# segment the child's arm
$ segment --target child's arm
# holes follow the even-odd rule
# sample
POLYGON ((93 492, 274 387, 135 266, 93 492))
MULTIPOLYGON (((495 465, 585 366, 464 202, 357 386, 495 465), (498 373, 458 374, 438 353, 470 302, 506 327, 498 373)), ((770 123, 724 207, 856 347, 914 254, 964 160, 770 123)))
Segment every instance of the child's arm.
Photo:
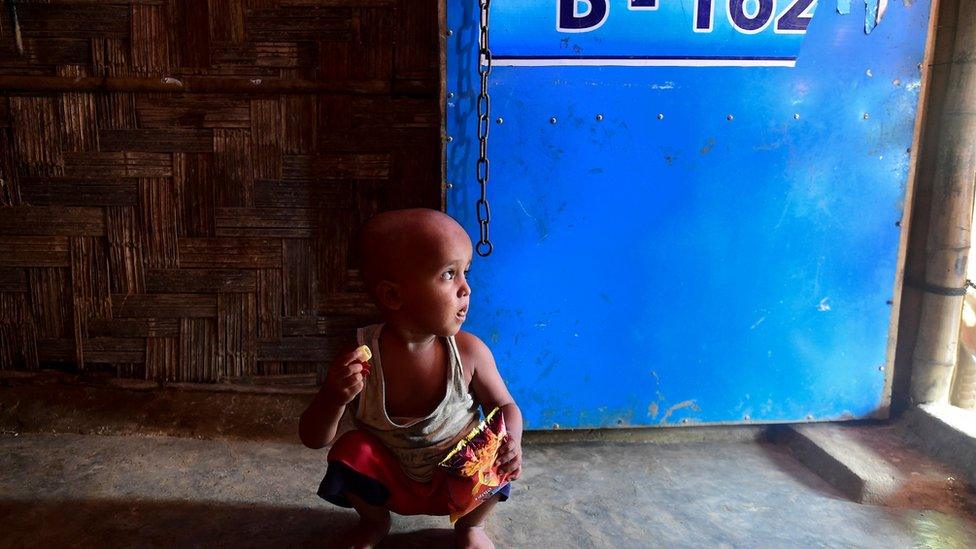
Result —
POLYGON ((364 370, 362 363, 369 360, 368 350, 361 347, 338 356, 327 370, 325 381, 312 402, 301 415, 299 425, 299 438, 307 448, 318 449, 332 443, 337 431, 339 422, 347 404, 353 400, 363 389, 364 374, 368 374, 368 370, 364 370))
POLYGON ((503 414, 508 435, 500 450, 498 459, 499 471, 513 473, 509 478, 513 480, 519 477, 521 470, 521 444, 523 425, 521 412, 507 388, 499 373, 491 351, 478 337, 466 332, 460 332, 458 336, 460 345, 465 348, 468 362, 473 368, 471 387, 475 397, 486 413, 497 406, 503 414))

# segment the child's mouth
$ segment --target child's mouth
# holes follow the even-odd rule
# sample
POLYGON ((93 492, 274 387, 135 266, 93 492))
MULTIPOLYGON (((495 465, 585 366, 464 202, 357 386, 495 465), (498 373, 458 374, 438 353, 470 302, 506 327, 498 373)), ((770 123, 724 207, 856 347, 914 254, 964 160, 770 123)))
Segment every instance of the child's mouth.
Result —
POLYGON ((463 319, 466 317, 467 311, 468 310, 466 307, 460 310, 459 310, 457 314, 456 315, 459 319, 463 319))

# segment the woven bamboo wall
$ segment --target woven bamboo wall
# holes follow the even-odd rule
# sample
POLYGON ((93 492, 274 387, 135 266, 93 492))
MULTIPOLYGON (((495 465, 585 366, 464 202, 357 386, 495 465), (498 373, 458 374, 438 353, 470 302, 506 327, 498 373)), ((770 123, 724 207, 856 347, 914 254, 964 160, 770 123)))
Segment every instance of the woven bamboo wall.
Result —
POLYGON ((399 207, 440 205, 439 25, 436 0, 18 0, 16 27, 4 1, 0 24, 0 323, 0 369, 103 369, 121 377, 198 382, 307 382, 350 330, 373 315, 353 265, 348 242, 357 224, 377 211, 399 207))

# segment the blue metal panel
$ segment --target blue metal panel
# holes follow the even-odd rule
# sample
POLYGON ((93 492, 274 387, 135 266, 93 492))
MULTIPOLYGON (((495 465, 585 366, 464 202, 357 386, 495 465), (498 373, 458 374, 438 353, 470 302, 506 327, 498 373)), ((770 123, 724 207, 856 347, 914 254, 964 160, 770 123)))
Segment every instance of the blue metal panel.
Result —
MULTIPOLYGON (((653 425, 694 422, 795 421, 868 417, 885 404, 886 353, 901 220, 929 9, 928 1, 891 2, 882 22, 868 35, 858 14, 842 15, 825 5, 815 14, 794 67, 495 67, 490 83, 493 111, 490 142, 493 255, 473 261, 473 300, 467 328, 488 342, 530 428, 653 425)), ((448 0, 448 105, 448 210, 477 238, 476 125, 477 6, 474 0, 448 0)))

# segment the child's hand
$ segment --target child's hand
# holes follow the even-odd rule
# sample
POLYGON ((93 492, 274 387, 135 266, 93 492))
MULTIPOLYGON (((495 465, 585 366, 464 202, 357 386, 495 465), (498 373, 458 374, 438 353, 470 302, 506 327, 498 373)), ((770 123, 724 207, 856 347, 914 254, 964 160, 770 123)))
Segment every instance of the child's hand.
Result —
POLYGON ((360 348, 337 357, 327 371, 323 389, 336 404, 344 406, 353 400, 364 388, 364 377, 369 374, 369 369, 364 367, 365 362, 369 359, 360 348))
POLYGON ((521 475, 522 454, 521 443, 520 439, 515 438, 508 434, 500 447, 498 457, 495 463, 500 474, 510 473, 508 480, 515 480, 521 475))

